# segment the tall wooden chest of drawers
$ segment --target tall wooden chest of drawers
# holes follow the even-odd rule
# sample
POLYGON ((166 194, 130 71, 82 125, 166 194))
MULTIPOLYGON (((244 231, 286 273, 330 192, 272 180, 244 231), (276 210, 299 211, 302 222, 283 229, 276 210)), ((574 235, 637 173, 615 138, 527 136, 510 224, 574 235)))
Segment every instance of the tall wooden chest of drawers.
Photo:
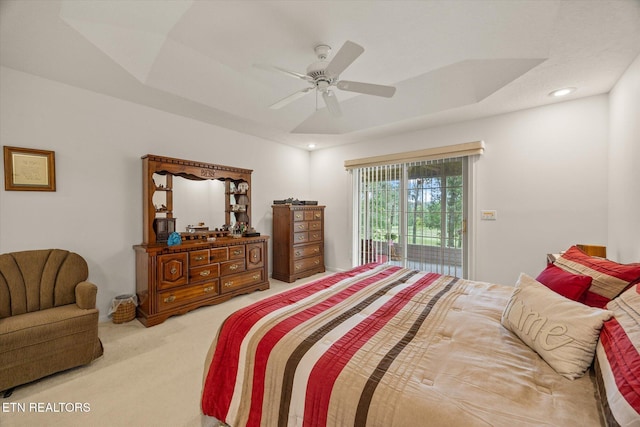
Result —
POLYGON ((290 283, 296 280, 325 271, 324 256, 324 206, 298 205, 273 205, 273 228, 272 232, 273 246, 273 265, 272 278, 290 283))

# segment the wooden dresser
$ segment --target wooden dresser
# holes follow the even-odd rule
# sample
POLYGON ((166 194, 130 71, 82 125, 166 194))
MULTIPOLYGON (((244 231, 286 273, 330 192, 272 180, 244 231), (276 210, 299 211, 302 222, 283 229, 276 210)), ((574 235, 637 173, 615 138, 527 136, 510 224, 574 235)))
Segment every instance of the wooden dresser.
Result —
POLYGON ((325 271, 324 256, 324 206, 296 205, 273 205, 273 265, 272 278, 290 283, 301 278, 325 271))
MULTIPOLYGON (((148 154, 142 157, 143 211, 143 243, 134 246, 136 261, 136 292, 138 297, 137 318, 146 326, 152 326, 163 322, 170 316, 181 314, 202 306, 220 303, 240 294, 269 288, 268 269, 268 236, 256 236, 257 232, 251 231, 251 170, 235 167, 148 154), (185 232, 177 233, 174 212, 181 197, 175 197, 177 179, 198 181, 209 180, 221 181, 224 186, 224 195, 219 205, 211 204, 204 200, 206 210, 224 211, 225 226, 212 230, 206 227, 187 226, 185 232), (169 245, 168 239, 173 234, 173 238, 179 236, 178 244, 169 245)), ((181 212, 186 213, 187 209, 183 206, 181 212)), ((187 187, 180 187, 184 193, 187 187)))
POLYGON ((138 308, 138 320, 148 327, 161 323, 171 316, 185 313, 198 307, 220 303, 240 294, 269 288, 267 253, 268 236, 242 238, 222 237, 213 242, 184 243, 176 246, 158 244, 134 246, 136 257, 138 308))

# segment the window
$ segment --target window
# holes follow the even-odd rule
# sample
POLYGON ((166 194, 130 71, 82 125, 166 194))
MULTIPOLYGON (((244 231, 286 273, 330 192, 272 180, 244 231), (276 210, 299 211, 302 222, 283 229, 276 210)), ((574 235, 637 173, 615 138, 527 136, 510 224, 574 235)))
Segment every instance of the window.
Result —
POLYGON ((468 155, 377 165, 368 165, 352 168, 354 204, 354 259, 356 264, 379 262, 462 277, 469 277, 469 239, 467 233, 467 215, 471 199, 470 173, 473 164, 468 155))

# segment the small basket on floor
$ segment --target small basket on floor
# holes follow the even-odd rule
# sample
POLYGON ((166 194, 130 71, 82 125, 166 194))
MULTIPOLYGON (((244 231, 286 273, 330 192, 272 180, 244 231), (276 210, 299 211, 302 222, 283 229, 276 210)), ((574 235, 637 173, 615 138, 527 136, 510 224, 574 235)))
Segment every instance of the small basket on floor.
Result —
POLYGON ((134 319, 136 314, 137 299, 135 295, 128 294, 126 295, 120 295, 115 298, 112 304, 112 311, 111 309, 113 323, 118 324, 128 322, 134 319))

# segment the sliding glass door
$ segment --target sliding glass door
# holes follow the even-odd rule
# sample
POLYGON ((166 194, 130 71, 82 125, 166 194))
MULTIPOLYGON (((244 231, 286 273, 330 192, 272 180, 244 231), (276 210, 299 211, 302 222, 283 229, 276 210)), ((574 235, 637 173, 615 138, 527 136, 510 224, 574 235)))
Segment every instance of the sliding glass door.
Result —
POLYGON ((355 216, 359 257, 359 263, 378 262, 393 264, 421 270, 464 277, 465 222, 466 212, 466 156, 460 158, 366 167, 354 170, 355 184, 354 190, 358 197, 357 212, 355 216))

